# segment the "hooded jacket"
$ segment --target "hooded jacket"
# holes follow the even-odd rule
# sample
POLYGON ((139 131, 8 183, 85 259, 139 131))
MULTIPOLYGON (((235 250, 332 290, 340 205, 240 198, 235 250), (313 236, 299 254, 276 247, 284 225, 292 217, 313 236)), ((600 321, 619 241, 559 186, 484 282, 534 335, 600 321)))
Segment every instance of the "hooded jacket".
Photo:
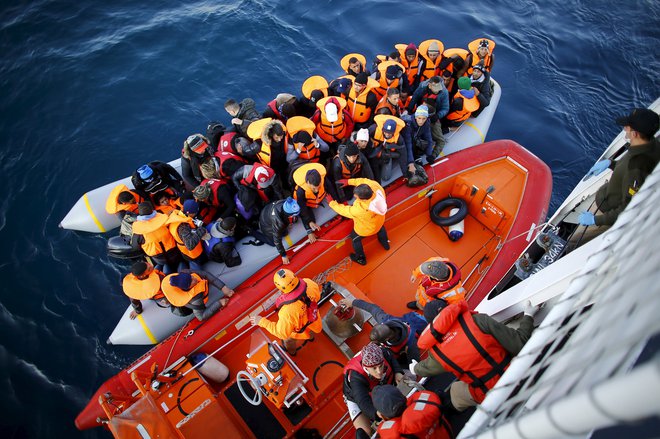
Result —
POLYGON ((239 125, 234 124, 233 126, 236 132, 240 135, 244 137, 247 135, 247 128, 252 122, 261 118, 260 114, 256 111, 256 107, 254 99, 249 98, 245 98, 240 102, 239 107, 239 111, 235 117, 242 120, 242 123, 239 125))
POLYGON ((286 256, 286 251, 282 243, 282 239, 287 233, 289 224, 287 215, 283 210, 283 205, 286 200, 280 200, 275 202, 269 203, 264 207, 260 214, 259 223, 259 229, 266 237, 272 241, 280 256, 286 256))
POLYGON ((372 189, 373 193, 372 197, 368 200, 364 200, 357 198, 352 206, 340 204, 334 200, 328 205, 340 215, 354 220, 354 229, 355 233, 361 236, 370 236, 375 234, 383 227, 387 210, 386 196, 383 188, 375 181, 364 178, 353 178, 348 180, 348 184, 352 186, 357 186, 361 184, 366 184, 372 189))

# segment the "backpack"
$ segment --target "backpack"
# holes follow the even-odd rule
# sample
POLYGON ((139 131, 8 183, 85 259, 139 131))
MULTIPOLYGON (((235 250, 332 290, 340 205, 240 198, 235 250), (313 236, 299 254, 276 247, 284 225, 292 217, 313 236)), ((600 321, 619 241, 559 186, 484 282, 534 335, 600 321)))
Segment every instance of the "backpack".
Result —
POLYGON ((406 174, 407 182, 407 186, 412 187, 420 186, 424 185, 428 183, 428 176, 425 171, 423 167, 417 163, 414 163, 415 168, 414 172, 407 171, 406 174))
POLYGON ((210 143, 211 149, 212 147, 213 152, 217 151, 219 143, 221 136, 225 133, 226 128, 223 124, 218 122, 213 121, 208 124, 207 128, 207 132, 206 136, 210 143))

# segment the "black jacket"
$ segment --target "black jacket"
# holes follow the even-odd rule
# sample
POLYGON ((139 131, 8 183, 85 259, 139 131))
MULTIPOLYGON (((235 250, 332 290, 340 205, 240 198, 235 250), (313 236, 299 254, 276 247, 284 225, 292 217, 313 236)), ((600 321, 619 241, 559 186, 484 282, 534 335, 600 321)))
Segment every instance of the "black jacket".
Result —
POLYGON ((281 200, 269 203, 263 208, 260 214, 259 223, 259 228, 260 230, 276 248, 281 257, 286 257, 286 251, 282 242, 282 238, 287 234, 289 223, 288 217, 283 210, 283 205, 285 200, 281 200))

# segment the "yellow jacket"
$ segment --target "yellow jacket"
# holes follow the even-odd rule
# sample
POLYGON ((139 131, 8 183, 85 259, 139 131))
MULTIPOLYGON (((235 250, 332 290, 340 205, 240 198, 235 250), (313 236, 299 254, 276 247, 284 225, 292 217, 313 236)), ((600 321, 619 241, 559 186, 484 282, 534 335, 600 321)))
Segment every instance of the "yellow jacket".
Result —
POLYGON ((329 203, 329 206, 340 215, 354 220, 354 232, 361 236, 370 236, 376 234, 384 224, 387 208, 385 191, 378 183, 372 180, 363 178, 348 179, 348 184, 352 186, 357 186, 361 184, 368 184, 375 194, 368 200, 355 199, 353 206, 341 204, 334 200, 329 203))
MULTIPOLYGON (((278 312, 278 321, 274 322, 267 319, 263 318, 258 322, 258 326, 262 327, 279 339, 286 339, 290 338, 299 339, 310 339, 309 330, 318 333, 322 331, 322 321, 320 317, 306 328, 302 333, 296 332, 301 330, 308 322, 307 315, 307 308, 302 300, 296 300, 295 302, 283 305, 278 312)), ((320 290, 319 285, 309 278, 302 279, 307 285, 307 289, 306 294, 312 302, 317 302, 320 298, 320 290)))

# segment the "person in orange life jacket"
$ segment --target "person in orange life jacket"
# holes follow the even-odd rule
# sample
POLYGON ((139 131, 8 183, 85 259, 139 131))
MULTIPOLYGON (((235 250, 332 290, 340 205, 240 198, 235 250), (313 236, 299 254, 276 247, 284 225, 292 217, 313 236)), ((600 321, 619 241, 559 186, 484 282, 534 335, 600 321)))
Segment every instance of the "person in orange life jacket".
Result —
POLYGON ((316 134, 312 135, 305 131, 300 131, 294 134, 288 146, 287 157, 287 161, 289 164, 289 174, 302 165, 306 163, 318 163, 322 155, 329 151, 329 145, 316 134))
POLYGON ((347 145, 339 147, 337 155, 333 158, 331 166, 332 178, 335 184, 335 191, 337 200, 342 203, 350 200, 353 196, 353 188, 346 185, 347 180, 351 178, 367 178, 374 181, 374 174, 368 160, 360 151, 358 147, 355 143, 349 142, 347 145))
POLYGON ((128 214, 135 216, 138 214, 138 204, 144 200, 137 192, 129 190, 127 186, 123 184, 118 184, 111 192, 106 201, 106 212, 111 215, 116 214, 123 221, 124 216, 128 214))
MULTIPOLYGON (((327 81, 324 77, 318 75, 314 75, 305 80, 302 85, 302 97, 298 98, 298 115, 308 118, 311 118, 316 110, 316 103, 328 95, 328 89, 329 85, 327 81)), ((290 131, 288 127, 288 119, 287 122, 287 130, 290 131)))
POLYGON ((471 84, 479 102, 479 109, 471 113, 473 117, 477 117, 490 103, 492 95, 490 80, 490 74, 481 63, 479 63, 473 66, 473 72, 471 78, 471 84))
MULTIPOLYGON (((370 126, 373 122, 376 108, 379 102, 377 95, 370 89, 367 92, 369 78, 366 73, 362 72, 356 76, 351 90, 348 95, 347 104, 352 117, 355 123, 353 130, 356 130, 370 126)), ((377 82, 373 79, 371 87, 377 82)))
POLYGON ((457 82, 459 89, 452 102, 448 113, 442 121, 443 125, 443 131, 447 130, 456 131, 473 113, 479 109, 479 102, 478 98, 479 92, 472 86, 470 77, 460 77, 457 82))
POLYGON ((175 210, 170 214, 166 223, 172 236, 174 237, 177 246, 184 260, 190 268, 197 271, 202 269, 202 264, 206 262, 207 258, 204 252, 202 242, 207 233, 201 221, 193 218, 199 213, 199 204, 193 199, 188 199, 183 204, 183 211, 175 210))
POLYGON ((442 79, 444 85, 448 92, 450 106, 453 98, 458 90, 458 86, 456 78, 454 78, 451 71, 444 70, 440 75, 442 79))
POLYGON ((238 192, 238 198, 245 210, 250 210, 254 207, 260 208, 263 204, 284 198, 284 196, 280 182, 272 168, 259 164, 245 165, 236 171, 232 177, 232 181, 238 192))
POLYGON ((347 100, 350 90, 353 85, 353 80, 343 76, 344 77, 337 78, 330 82, 328 89, 328 96, 340 97, 347 100))
POLYGON ((213 153, 209 140, 204 136, 200 134, 193 134, 187 138, 184 142, 181 154, 181 173, 187 190, 191 190, 198 186, 203 179, 201 172, 201 166, 204 161, 212 157, 213 153))
POLYGON ((276 119, 286 124, 287 119, 297 115, 297 99, 294 95, 287 93, 279 93, 276 98, 269 102, 266 108, 262 114, 262 118, 271 118, 276 119))
POLYGON ((418 340, 418 348, 429 351, 428 357, 419 363, 413 362, 410 366, 410 371, 419 376, 434 376, 446 372, 451 372, 459 379, 451 385, 449 392, 451 404, 457 411, 462 411, 483 401, 487 392, 495 385, 506 369, 512 357, 518 354, 531 335, 534 324, 533 317, 540 307, 532 305, 528 300, 524 307, 518 329, 514 330, 486 315, 470 311, 467 302, 463 301, 449 305, 443 300, 433 300, 424 309, 424 317, 431 323, 424 331, 418 340))
POLYGON ((342 68, 348 75, 355 76, 363 72, 370 76, 371 73, 366 68, 366 58, 364 55, 356 53, 352 53, 345 56, 341 59, 340 64, 342 68))
POLYGON ((367 262, 362 243, 362 238, 376 234, 379 242, 385 250, 389 250, 390 246, 384 223, 387 210, 386 196, 383 188, 375 181, 363 178, 347 179, 346 185, 355 186, 354 192, 355 198, 353 205, 340 204, 333 199, 328 205, 340 215, 352 219, 354 223, 354 228, 350 235, 354 251, 350 256, 351 260, 361 265, 366 265, 367 262))
POLYGON ((316 133, 330 145, 330 151, 335 151, 339 143, 347 139, 350 135, 354 126, 354 122, 346 106, 346 101, 341 98, 332 96, 317 102, 317 111, 311 119, 316 125, 316 133))
POLYGON ((158 269, 166 274, 173 272, 177 267, 181 259, 181 254, 177 247, 176 242, 170 233, 166 224, 168 216, 155 211, 151 202, 146 201, 139 204, 139 214, 133 224, 133 235, 131 239, 131 245, 134 247, 140 246, 147 256, 151 257, 158 269))
POLYGON ((423 310, 427 303, 435 299, 442 299, 446 300, 450 303, 455 303, 465 299, 464 290, 461 280, 461 274, 460 270, 456 265, 445 258, 439 257, 433 257, 428 259, 413 270, 410 280, 411 283, 418 283, 416 294, 416 300, 408 303, 407 308, 415 310, 423 310))
POLYGON ((367 159, 373 175, 373 180, 380 181, 380 166, 379 151, 375 147, 369 136, 369 131, 366 127, 352 133, 349 141, 347 145, 351 143, 355 144, 358 148, 359 152, 367 159))
POLYGON ((316 235, 313 233, 320 230, 320 226, 316 222, 314 209, 322 206, 322 202, 327 196, 331 199, 337 197, 334 187, 326 178, 326 170, 323 165, 316 163, 310 163, 302 166, 293 173, 293 177, 295 185, 294 194, 294 198, 300 207, 300 216, 307 233, 310 243, 316 242, 316 235))
POLYGON ((370 335, 370 340, 390 349, 401 363, 407 365, 411 359, 419 361, 420 355, 417 345, 417 339, 428 323, 422 316, 415 312, 410 312, 399 317, 388 314, 382 308, 375 304, 360 299, 344 298, 339 301, 338 306, 342 308, 346 308, 357 307, 370 313, 377 323, 372 329, 370 335))
POLYGON ((163 292, 170 303, 175 306, 190 309, 199 321, 207 320, 221 308, 227 305, 229 298, 234 295, 234 291, 226 285, 217 277, 203 271, 182 270, 178 273, 174 273, 166 276, 161 283, 161 287, 163 292), (216 301, 209 303, 209 299, 210 295, 221 297, 216 301))
POLYGON ((428 79, 439 74, 438 66, 442 59, 441 53, 444 49, 444 46, 442 42, 438 40, 427 40, 419 44, 419 51, 423 59, 420 69, 420 82, 428 79))
POLYGON ((261 118, 258 112, 257 112, 254 100, 250 98, 245 98, 239 103, 233 99, 229 99, 225 102, 224 107, 227 112, 232 118, 231 120, 232 128, 239 136, 246 137, 247 135, 247 128, 252 122, 261 118))
POLYGON ((205 227, 209 234, 203 242, 204 249, 209 259, 215 262, 224 263, 228 267, 239 266, 242 262, 240 255, 236 250, 235 245, 235 233, 237 221, 235 217, 228 217, 223 219, 221 218, 205 227))
POLYGON ((398 384, 404 377, 403 370, 394 357, 390 350, 371 342, 350 360, 344 368, 343 385, 344 400, 347 406, 349 415, 355 429, 361 429, 371 435, 371 422, 379 419, 372 400, 371 392, 377 385, 392 384, 398 384))
POLYGON ((486 71, 490 73, 492 71, 492 67, 494 63, 494 55, 493 51, 494 47, 494 41, 486 39, 478 39, 469 43, 468 46, 470 53, 468 56, 467 60, 472 67, 480 62, 486 71))
POLYGON ((252 230, 253 236, 271 246, 275 246, 285 266, 290 262, 283 244, 282 240, 288 233, 288 229, 290 225, 297 221, 300 211, 300 206, 293 198, 289 197, 285 200, 281 200, 273 202, 267 204, 260 213, 259 220, 259 230, 252 230))
POLYGON ((157 196, 163 193, 168 193, 172 197, 176 197, 184 191, 184 186, 182 178, 176 170, 169 164, 158 161, 153 161, 137 169, 131 177, 131 181, 137 193, 145 199, 149 200, 155 205, 158 200, 157 196))
POLYGON ((162 292, 161 287, 161 282, 165 275, 161 271, 157 270, 149 263, 142 261, 137 261, 131 267, 131 271, 122 279, 122 287, 123 291, 130 299, 131 305, 133 309, 129 316, 131 320, 135 319, 137 315, 143 312, 141 300, 152 300, 156 302, 159 307, 166 308, 170 307, 169 303, 162 292))
POLYGON ((373 90, 380 99, 385 95, 388 88, 398 88, 401 94, 401 98, 405 101, 407 98, 409 89, 410 89, 403 67, 398 63, 386 62, 380 64, 374 78, 380 82, 380 87, 373 90))
POLYGON ((457 79, 465 75, 467 71, 470 66, 466 61, 467 55, 467 51, 464 51, 464 49, 459 49, 457 50, 466 52, 464 57, 460 54, 454 54, 447 57, 447 53, 456 49, 447 49, 443 54, 443 58, 438 67, 441 72, 450 71, 453 77, 453 78, 457 79))
POLYGON ((416 110, 413 117, 406 117, 406 121, 408 128, 405 133, 410 138, 407 140, 412 146, 414 160, 425 156, 427 163, 433 163, 440 153, 440 148, 435 148, 435 142, 433 141, 428 108, 426 105, 419 105, 416 110))
POLYGON ((300 279, 291 271, 287 269, 280 269, 274 275, 274 284, 282 294, 276 301, 276 307, 278 311, 278 321, 274 322, 266 318, 256 315, 250 317, 251 324, 260 326, 282 341, 283 346, 290 355, 295 355, 298 349, 296 340, 314 340, 314 333, 322 332, 322 321, 318 313, 317 303, 320 299, 320 289, 318 284, 312 280, 307 278, 300 279))
POLYGON ((384 96, 382 97, 377 105, 375 113, 376 115, 381 114, 391 115, 397 117, 401 117, 400 96, 400 92, 398 88, 392 87, 394 88, 388 88, 384 96))
POLYGON ((440 396, 433 392, 426 390, 416 391, 407 399, 396 386, 390 385, 379 385, 372 390, 372 399, 378 415, 384 422, 380 423, 378 427, 376 437, 381 439, 416 438, 441 439, 449 439, 454 437, 451 425, 443 413, 443 402, 440 396))
POLYGON ((428 108, 428 112, 430 117, 431 129, 433 140, 438 147, 438 155, 442 150, 446 142, 443 135, 441 119, 445 117, 449 111, 450 106, 449 93, 441 77, 435 76, 421 83, 413 95, 408 106, 408 113, 413 114, 415 108, 420 105, 426 104, 428 108))
POLYGON ((415 173, 413 154, 411 145, 408 141, 410 136, 405 132, 409 129, 401 119, 393 117, 385 117, 385 115, 379 115, 375 117, 375 122, 369 129, 370 138, 372 138, 376 148, 382 147, 381 160, 381 180, 391 178, 383 171, 383 167, 391 160, 397 162, 403 176, 405 176, 407 171, 411 173, 415 173))
POLYGON ((406 69, 405 73, 409 87, 407 92, 412 93, 417 89, 420 82, 420 73, 423 69, 423 58, 419 54, 417 47, 414 43, 409 43, 403 50, 399 50, 401 57, 401 63, 406 69))

